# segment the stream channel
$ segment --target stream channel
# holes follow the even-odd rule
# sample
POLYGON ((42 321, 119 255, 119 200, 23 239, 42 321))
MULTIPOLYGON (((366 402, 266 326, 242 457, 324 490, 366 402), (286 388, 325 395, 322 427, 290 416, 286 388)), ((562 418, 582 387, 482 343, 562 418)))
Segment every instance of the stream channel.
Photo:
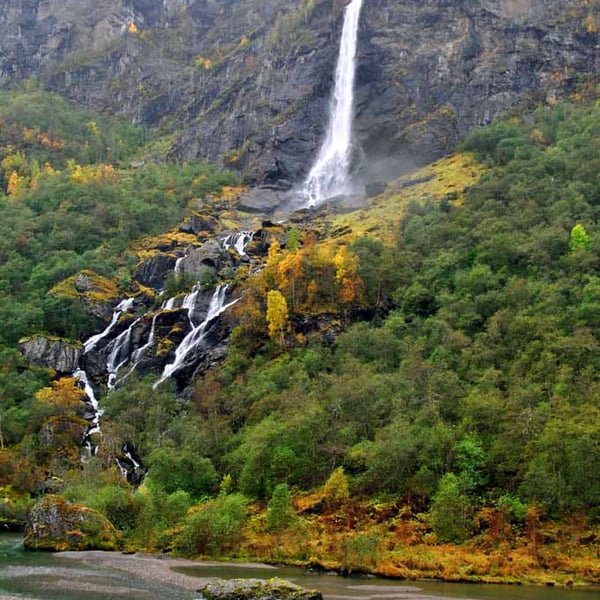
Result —
POLYGON ((427 581, 407 582, 375 578, 346 578, 333 575, 308 573, 298 568, 293 568, 215 563, 194 563, 190 561, 143 555, 122 555, 118 553, 90 552, 56 554, 24 551, 21 544, 22 538, 15 534, 0 534, 0 600, 116 600, 131 599, 156 600, 194 600, 202 598, 196 589, 207 577, 268 579, 276 576, 293 581, 304 587, 317 589, 322 592, 325 600, 428 600, 458 598, 477 600, 593 600, 600 598, 600 587, 567 589, 527 586, 507 586, 476 584, 449 584, 427 581))

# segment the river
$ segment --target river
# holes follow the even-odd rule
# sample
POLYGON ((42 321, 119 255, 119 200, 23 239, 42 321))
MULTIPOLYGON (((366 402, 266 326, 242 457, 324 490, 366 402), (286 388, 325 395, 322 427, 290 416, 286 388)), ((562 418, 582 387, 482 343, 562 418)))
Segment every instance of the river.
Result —
POLYGON ((590 600, 600 597, 600 588, 561 589, 544 587, 446 584, 435 582, 405 582, 374 578, 346 578, 330 575, 309 574, 299 569, 273 567, 261 565, 228 565, 216 563, 194 563, 190 561, 151 556, 96 552, 52 554, 23 551, 20 537, 12 534, 0 534, 0 600, 122 600, 126 599, 155 600, 195 600, 201 597, 195 590, 206 577, 247 577, 270 578, 276 576, 291 580, 303 586, 320 590, 326 600, 426 600, 458 598, 477 600, 590 600))

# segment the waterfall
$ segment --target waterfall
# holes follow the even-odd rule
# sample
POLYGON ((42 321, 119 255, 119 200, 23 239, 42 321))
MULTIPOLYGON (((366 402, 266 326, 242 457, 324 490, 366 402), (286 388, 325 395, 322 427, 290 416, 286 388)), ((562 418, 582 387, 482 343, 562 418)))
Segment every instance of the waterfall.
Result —
POLYGON ((83 446, 86 450, 87 458, 91 458, 96 453, 97 449, 92 443, 91 438, 92 435, 100 431, 100 427, 99 420, 102 413, 100 409, 93 389, 88 379, 87 373, 83 369, 78 369, 72 375, 78 380, 78 384, 84 391, 92 408, 93 419, 89 422, 87 430, 84 435, 83 446))
POLYGON ((129 360, 131 353, 131 337, 134 326, 142 319, 138 318, 114 340, 111 352, 108 359, 107 364, 108 379, 107 384, 109 390, 113 390, 116 384, 118 370, 125 365, 129 360))
MULTIPOLYGON (((215 289, 206 315, 203 321, 198 325, 193 327, 179 345, 176 350, 174 362, 166 365, 160 378, 153 386, 155 390, 160 384, 185 365, 185 359, 193 350, 199 347, 203 340, 208 326, 211 322, 229 307, 235 303, 237 299, 225 304, 225 302, 228 286, 222 285, 215 289)), ((188 308, 190 316, 193 306, 189 306, 188 308)))
POLYGON ((155 341, 156 320, 160 313, 156 313, 152 318, 151 327, 148 338, 145 344, 135 350, 131 355, 130 361, 132 364, 126 374, 117 380, 115 379, 113 383, 113 387, 125 380, 131 375, 145 355, 146 351, 154 345, 155 341))
POLYGON ((333 196, 350 192, 350 178, 349 173, 351 154, 354 92, 355 64, 359 18, 363 0, 352 0, 346 7, 335 79, 335 85, 330 107, 329 125, 321 148, 304 184, 303 194, 308 200, 308 206, 314 206, 333 196))
POLYGON ((253 239, 254 233, 253 231, 240 231, 229 235, 222 240, 222 246, 225 251, 232 247, 236 250, 239 256, 242 257, 246 255, 245 249, 248 243, 253 239))
POLYGON ((91 351, 97 344, 97 343, 108 335, 116 324, 121 314, 130 310, 134 303, 134 298, 129 298, 120 302, 114 310, 111 321, 107 327, 100 333, 91 337, 86 341, 84 343, 84 353, 91 351))
POLYGON ((181 257, 177 258, 174 268, 174 274, 176 275, 180 275, 182 271, 182 265, 185 258, 185 255, 181 257))
POLYGON ((192 289, 191 293, 185 296, 182 305, 183 309, 187 310, 188 318, 191 326, 194 327, 193 314, 195 307, 196 300, 200 292, 199 285, 195 285, 192 289))

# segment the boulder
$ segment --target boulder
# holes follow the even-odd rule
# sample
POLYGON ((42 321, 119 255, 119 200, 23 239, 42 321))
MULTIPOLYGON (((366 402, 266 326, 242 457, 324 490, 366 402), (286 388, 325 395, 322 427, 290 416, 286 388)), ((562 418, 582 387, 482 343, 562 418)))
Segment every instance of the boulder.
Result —
POLYGON ((206 584, 198 590, 208 600, 322 600, 322 594, 316 590, 310 590, 286 580, 277 578, 267 580, 257 579, 230 579, 226 580, 220 579, 214 580, 206 584))
POLYGON ((215 271, 225 266, 228 260, 228 255, 223 249, 217 239, 210 239, 200 247, 192 248, 183 259, 180 265, 180 271, 186 279, 201 281, 206 277, 210 277, 215 271))
POLYGON ((203 232, 214 233, 218 225, 218 222, 216 218, 210 215, 206 215, 198 213, 195 213, 186 218, 179 227, 179 231, 197 235, 203 232))
POLYGON ((30 364, 41 367, 52 368, 59 374, 69 374, 74 372, 77 366, 83 350, 81 343, 74 343, 41 335, 37 335, 19 341, 19 348, 24 357, 30 364))
POLYGON ((172 273, 175 266, 176 260, 174 256, 162 253, 158 253, 148 259, 143 261, 134 269, 134 278, 143 285, 156 289, 161 289, 164 285, 165 280, 168 275, 172 273))
POLYGON ((372 181, 367 183, 365 187, 365 193, 368 198, 372 198, 381 194, 386 190, 386 183, 382 181, 372 181))
POLYGON ((250 190, 246 193, 240 195, 238 206, 239 210, 255 213, 270 214, 280 207, 285 204, 288 198, 288 194, 286 191, 269 186, 259 186, 250 190))
POLYGON ((117 550, 119 546, 119 536, 117 531, 104 515, 85 506, 73 504, 58 495, 47 495, 37 502, 27 514, 25 530, 24 545, 26 549, 55 551, 78 550, 117 550))

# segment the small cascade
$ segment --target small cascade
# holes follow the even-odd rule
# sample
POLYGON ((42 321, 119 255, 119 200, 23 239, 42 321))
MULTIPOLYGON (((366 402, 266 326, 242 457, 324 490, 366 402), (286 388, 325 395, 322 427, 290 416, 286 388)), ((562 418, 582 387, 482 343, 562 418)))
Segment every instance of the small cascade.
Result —
POLYGON ((193 313, 195 305, 200 289, 198 285, 195 285, 192 289, 191 293, 185 296, 182 305, 183 309, 187 310, 188 317, 190 324, 194 327, 193 317, 193 313))
POLYGON ((253 239, 254 233, 253 231, 241 231, 239 232, 233 233, 224 238, 221 243, 224 250, 228 250, 233 247, 241 258, 246 255, 245 249, 248 244, 253 239))
POLYGON ((129 443, 125 443, 122 448, 122 457, 116 459, 117 464, 124 478, 132 484, 139 484, 142 480, 145 474, 145 472, 140 461, 141 459, 136 455, 134 446, 129 443))
POLYGON ((204 338, 206 330, 209 324, 229 307, 236 303, 238 299, 233 300, 228 303, 225 302, 228 286, 222 285, 215 289, 205 318, 200 324, 196 326, 189 332, 176 349, 175 358, 174 362, 166 365, 160 378, 153 386, 155 390, 160 384, 185 365, 185 360, 192 351, 199 347, 204 338))
POLYGON ((154 315, 152 320, 151 327, 148 339, 146 343, 142 346, 134 351, 132 355, 132 360, 133 364, 132 371, 136 367, 140 360, 144 357, 145 353, 148 349, 154 345, 155 339, 155 333, 156 321, 158 313, 154 315))
POLYGON ((360 12, 363 0, 352 0, 346 7, 335 78, 335 85, 331 101, 329 123, 325 138, 315 161, 303 186, 302 195, 307 198, 308 207, 315 206, 332 197, 350 192, 350 167, 352 144, 352 133, 354 94, 354 83, 356 66, 355 62, 360 12))
POLYGON ((94 455, 97 449, 92 443, 91 438, 92 435, 99 432, 100 430, 99 420, 102 413, 100 409, 93 389, 88 379, 87 373, 84 370, 81 369, 74 371, 73 376, 78 380, 78 384, 84 391, 92 408, 93 417, 89 423, 89 425, 84 437, 83 445, 86 450, 87 458, 89 458, 94 455))
POLYGON ((137 318, 131 325, 116 338, 112 344, 112 349, 107 362, 108 379, 107 384, 109 390, 114 389, 116 382, 117 374, 120 368, 124 366, 129 361, 131 354, 131 339, 132 331, 135 326, 141 319, 137 318))
POLYGON ((180 275, 182 271, 182 264, 185 258, 185 255, 181 257, 177 258, 174 268, 174 274, 176 275, 180 275))
POLYGON ((134 298, 129 298, 120 302, 114 310, 111 321, 107 327, 102 332, 91 337, 84 343, 84 353, 91 351, 98 343, 101 340, 108 336, 118 321, 121 314, 130 310, 134 303, 134 298))
POLYGON ((130 358, 131 365, 127 373, 117 380, 116 376, 111 388, 109 379, 109 389, 114 389, 117 384, 127 379, 136 368, 145 355, 147 350, 153 346, 155 342, 155 334, 156 320, 159 314, 157 312, 152 319, 151 327, 148 339, 144 345, 133 351, 130 358))

